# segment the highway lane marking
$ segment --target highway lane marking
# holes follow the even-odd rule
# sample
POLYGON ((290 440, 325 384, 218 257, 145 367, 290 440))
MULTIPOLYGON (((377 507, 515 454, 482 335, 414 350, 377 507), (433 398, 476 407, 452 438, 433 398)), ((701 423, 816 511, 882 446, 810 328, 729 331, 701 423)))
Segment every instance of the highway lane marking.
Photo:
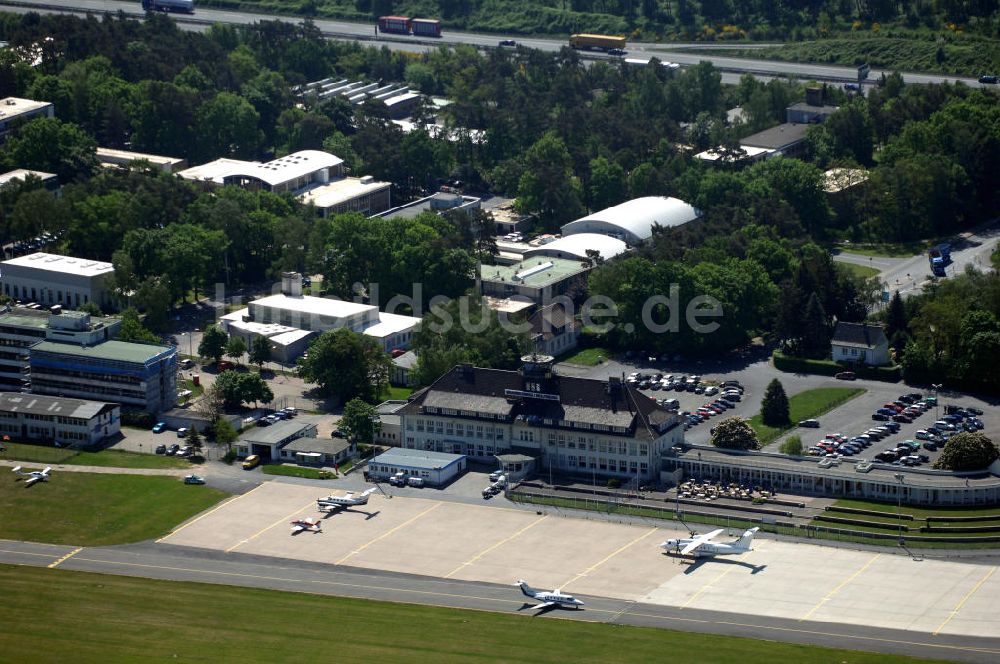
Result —
POLYGON ((798 621, 806 621, 822 606, 836 594, 845 586, 870 567, 876 560, 880 558, 881 554, 877 554, 864 565, 843 581, 825 596, 809 611, 798 621))
POLYGON ((511 535, 497 542, 484 550, 469 560, 461 564, 442 578, 450 578, 456 573, 465 567, 473 563, 495 549, 508 542, 547 519, 549 515, 547 514, 532 522, 511 535))
POLYGON ((224 501, 211 510, 200 515, 188 522, 164 536, 154 541, 160 543, 169 538, 179 533, 200 520, 213 514, 224 507, 236 501, 249 495, 265 485, 262 483, 253 489, 243 494, 232 497, 224 501))
POLYGON ((47 566, 50 569, 56 568, 62 563, 72 557, 78 553, 83 550, 83 547, 79 547, 66 554, 61 557, 47 566))
POLYGON ((249 542, 265 532, 285 521, 287 521, 314 504, 315 501, 311 500, 308 503, 289 514, 266 527, 258 531, 249 537, 233 545, 225 550, 226 554, 231 552, 240 546, 249 542))
MULTIPOLYGON (((896 645, 901 645, 990 654, 1000 654, 1000 649, 994 649, 896 639, 769 625, 652 614, 638 612, 600 609, 591 607, 584 611, 593 614, 622 615, 653 619, 666 623, 675 622, 736 627, 818 636, 896 645)), ((254 579, 265 581, 277 581, 316 585, 336 586, 363 590, 384 591, 436 597, 458 598, 513 605, 524 604, 521 600, 479 596, 386 586, 358 584, 317 579, 312 577, 302 579, 159 565, 92 559, 78 556, 74 558, 74 562, 87 562, 99 564, 182 572, 254 579)), ((586 620, 582 615, 568 614, 564 618, 586 620)), ((320 595, 325 594, 309 591, 285 591, 320 595)), ((464 610, 488 611, 490 609, 465 608, 464 610)), ((119 575, 128 575, 121 572, 112 572, 119 575)), ((454 605, 438 605, 454 608, 454 605)))
POLYGON ((998 567, 992 567, 980 580, 962 599, 949 614, 945 620, 938 626, 932 634, 936 636, 954 617, 964 605, 983 585, 996 571, 998 567))
POLYGON ((646 538, 659 530, 658 526, 652 528, 647 532, 624 545, 578 574, 568 582, 561 585, 560 589, 565 588, 593 571, 630 547, 646 538))
MULTIPOLYGON (((696 593, 685 602, 680 608, 682 609, 686 608, 710 587, 717 582, 722 580, 727 575, 736 569, 737 565, 733 565, 707 583, 696 593)), ((747 554, 742 554, 734 560, 742 560, 747 554)))
POLYGON ((368 542, 357 549, 347 554, 334 564, 339 565, 352 556, 361 552, 374 543, 383 539, 406 526, 414 522, 425 515, 444 504, 437 501, 435 504, 404 522, 368 542))

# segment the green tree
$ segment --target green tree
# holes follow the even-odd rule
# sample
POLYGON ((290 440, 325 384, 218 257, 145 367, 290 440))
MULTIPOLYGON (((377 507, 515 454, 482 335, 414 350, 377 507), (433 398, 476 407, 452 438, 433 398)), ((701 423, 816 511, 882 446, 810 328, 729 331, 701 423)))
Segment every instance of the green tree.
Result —
POLYGON ((537 213, 548 226, 556 226, 579 217, 584 212, 579 181, 573 175, 571 157, 562 139, 553 132, 548 132, 529 148, 524 158, 525 169, 518 182, 518 206, 525 211, 537 213))
POLYGON ((224 331, 216 325, 210 325, 204 331, 198 347, 198 353, 200 357, 212 359, 215 363, 219 362, 225 353, 228 337, 224 331))
POLYGON ((138 312, 133 308, 128 308, 121 315, 122 323, 117 338, 119 341, 130 342, 160 343, 160 338, 143 326, 139 319, 138 312))
POLYGON ((781 445, 780 448, 781 453, 790 456, 803 456, 803 444, 800 436, 796 435, 789 436, 781 445))
POLYGON ((231 336, 228 340, 225 347, 225 355, 239 364, 243 356, 246 353, 247 349, 246 345, 242 338, 235 336, 231 336))
POLYGON ((60 182, 67 183, 86 178, 93 174, 99 165, 96 156, 96 141, 75 125, 53 118, 41 118, 32 120, 17 128, 6 144, 8 163, 12 166, 58 174, 60 182))
POLYGON ((588 185, 589 202, 591 210, 599 210, 607 208, 622 202, 626 196, 626 179, 624 170, 617 162, 611 161, 603 157, 598 157, 590 161, 590 179, 588 185))
POLYGON ((941 455, 935 463, 933 468, 954 471, 963 471, 984 470, 1000 456, 1000 451, 992 440, 979 432, 964 432, 956 435, 948 440, 941 455))
POLYGON ((248 360, 250 364, 256 364, 262 372, 263 365, 271 359, 271 348, 268 340, 265 336, 258 335, 253 338, 250 347, 248 360))
POLYGON ((905 307, 899 291, 897 290, 893 295, 890 301, 886 322, 886 334, 892 345, 897 348, 902 348, 905 344, 905 336, 907 329, 907 319, 905 307))
POLYGON ((298 359, 299 375, 307 381, 317 383, 323 395, 345 401, 356 397, 373 401, 387 384, 391 361, 376 339, 342 328, 322 333, 309 347, 308 354, 298 359))
POLYGON ((186 444, 192 448, 192 456, 202 456, 203 438, 195 425, 189 428, 186 444))
POLYGON ((339 426, 341 430, 345 432, 349 440, 357 444, 364 444, 369 445, 374 443, 375 436, 381 428, 381 422, 376 407, 358 398, 353 398, 345 404, 339 426))
POLYGON ((762 420, 765 425, 778 427, 790 424, 789 407, 789 401, 783 386, 776 377, 768 384, 762 401, 761 412, 762 420))
POLYGON ((213 385, 219 392, 225 407, 230 409, 239 406, 244 403, 256 403, 260 402, 267 403, 273 401, 274 395, 270 388, 258 374, 237 372, 233 370, 223 371, 216 379, 213 385))
POLYGON ((756 434, 747 421, 737 417, 730 417, 723 420, 717 425, 711 441, 714 446, 725 449, 746 450, 756 450, 760 448, 760 444, 756 434))
POLYGON ((103 313, 100 307, 95 303, 91 301, 88 301, 75 308, 81 312, 90 314, 91 316, 98 317, 103 316, 103 313))
POLYGON ((812 292, 808 299, 803 318, 803 325, 801 345, 802 354, 806 357, 820 359, 825 358, 831 353, 831 342, 832 334, 826 313, 816 293, 812 292))
POLYGON ((167 325, 173 301, 168 288, 160 277, 149 277, 140 283, 137 290, 131 300, 146 316, 146 323, 151 329, 164 330, 167 325))
POLYGON ((225 444, 230 449, 232 443, 238 440, 239 434, 226 418, 218 418, 213 425, 214 439, 217 444, 225 444))
POLYGON ((213 98, 201 105, 196 114, 196 130, 199 136, 198 144, 199 152, 203 158, 216 158, 220 156, 232 156, 240 158, 248 158, 255 155, 263 139, 262 133, 258 127, 261 116, 250 102, 238 95, 227 92, 220 92, 213 98))

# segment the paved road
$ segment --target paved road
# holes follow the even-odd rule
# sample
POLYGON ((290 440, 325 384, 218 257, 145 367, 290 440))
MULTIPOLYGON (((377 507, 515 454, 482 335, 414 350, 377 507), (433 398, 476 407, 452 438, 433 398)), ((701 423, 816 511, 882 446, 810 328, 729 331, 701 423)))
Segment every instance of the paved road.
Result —
MULTIPOLYGON (((873 267, 880 270, 879 276, 890 292, 900 292, 901 296, 906 297, 920 293, 925 285, 931 280, 927 253, 906 258, 873 257, 842 251, 834 253, 834 260, 842 262, 873 267)), ((967 266, 972 266, 983 271, 991 267, 990 257, 1000 238, 1000 228, 993 221, 978 230, 960 234, 952 243, 952 263, 945 269, 949 277, 963 273, 967 266)))
MULTIPOLYGON (((234 553, 228 554, 199 549, 149 543, 114 547, 84 548, 0 540, 0 562, 4 563, 169 580, 200 582, 479 610, 517 612, 525 606, 516 589, 502 585, 435 578, 234 553)), ((1000 639, 937 635, 838 624, 834 622, 809 622, 662 606, 588 596, 583 611, 557 610, 545 614, 548 619, 570 619, 785 641, 795 643, 854 649, 980 663, 995 662, 1000 655, 1000 639)), ((719 561, 693 567, 691 573, 713 576, 728 563, 719 561)))
MULTIPOLYGON (((701 44, 657 44, 632 42, 629 47, 629 57, 656 56, 688 66, 706 60, 728 73, 725 82, 737 82, 740 73, 749 72, 762 77, 784 76, 835 81, 856 81, 856 68, 816 64, 804 64, 716 55, 709 53, 692 54, 686 51, 691 47, 704 48, 701 44)), ((448 30, 438 39, 424 39, 402 36, 376 35, 373 23, 355 23, 317 19, 313 22, 326 36, 354 40, 373 41, 391 48, 420 52, 434 49, 443 44, 469 44, 479 48, 494 47, 506 35, 470 33, 448 30)), ((19 9, 44 8, 54 11, 122 12, 135 16, 142 16, 138 2, 119 2, 111 0, 0 0, 0 4, 19 9)), ((287 17, 199 8, 194 16, 174 15, 176 21, 188 25, 208 26, 212 23, 247 24, 266 19, 300 23, 302 17, 287 17)), ((975 88, 980 86, 976 78, 914 73, 904 73, 904 80, 909 83, 935 83, 960 81, 975 88)), ((515 36, 522 46, 555 52, 567 44, 565 38, 523 38, 515 36)), ((869 80, 873 81, 886 72, 872 69, 869 80)), ((588 58, 605 59, 609 56, 587 54, 588 58)), ((717 48, 726 45, 712 45, 717 48)))

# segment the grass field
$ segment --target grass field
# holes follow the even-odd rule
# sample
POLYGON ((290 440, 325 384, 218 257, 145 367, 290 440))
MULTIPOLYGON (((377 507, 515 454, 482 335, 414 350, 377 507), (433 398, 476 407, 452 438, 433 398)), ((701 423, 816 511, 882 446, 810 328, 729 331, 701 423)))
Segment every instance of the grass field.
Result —
POLYGON ((739 662, 748 664, 782 662, 810 663, 889 664, 930 661, 904 657, 749 639, 596 623, 530 617, 514 613, 472 611, 183 582, 176 582, 27 567, 0 566, 0 594, 16 598, 17 610, 6 615, 0 643, 6 661, 35 661, 42 651, 47 661, 106 662, 111 652, 118 661, 144 660, 270 662, 332 661, 341 662, 419 662, 442 663, 479 661, 532 662, 663 662, 667 653, 698 653, 690 660, 705 664, 739 662), (233 617, 240 615, 267 615, 267 629, 256 629, 233 617))
POLYGON ((855 276, 863 278, 873 277, 877 275, 881 272, 873 267, 837 261, 836 264, 838 267, 855 276))
POLYGON ((389 386, 382 394, 382 399, 401 400, 406 400, 412 393, 414 388, 407 387, 389 386))
MULTIPOLYGON (((901 513, 911 515, 916 519, 925 519, 929 516, 939 517, 944 516, 967 517, 978 516, 997 516, 1000 521, 1000 507, 972 508, 923 508, 904 505, 901 513)), ((835 501, 834 506, 858 509, 863 509, 884 512, 890 516, 895 516, 897 504, 845 499, 835 501)), ((868 519, 868 516, 859 516, 855 518, 868 519)), ((850 516, 845 513, 839 513, 840 516, 850 516)))
POLYGON ((841 244, 836 247, 845 252, 867 256, 895 258, 910 258, 927 250, 934 243, 926 241, 924 242, 898 243, 884 244, 869 244, 859 243, 841 244))
POLYGON ((612 356, 611 352, 605 348, 595 347, 593 348, 588 348, 577 351, 560 359, 561 362, 586 366, 596 366, 602 361, 612 356))
POLYGON ((288 465, 276 464, 269 464, 261 467, 264 474, 298 477, 312 479, 330 479, 335 475, 330 471, 288 465))
POLYGON ((96 452, 78 451, 47 446, 18 443, 4 443, 8 450, 0 454, 0 458, 18 461, 52 464, 84 465, 106 467, 135 468, 153 468, 180 469, 191 468, 192 464, 187 459, 160 455, 144 454, 111 449, 96 452))
POLYGON ((774 441, 781 435, 792 428, 801 420, 815 418, 866 392, 864 388, 837 388, 818 388, 804 391, 789 398, 789 406, 791 425, 784 427, 773 427, 764 425, 760 414, 755 415, 750 421, 750 425, 756 431, 762 446, 774 441))
POLYGON ((226 494, 204 486, 185 486, 180 478, 174 477, 54 472, 49 480, 27 487, 4 476, 0 484, 0 539, 28 540, 53 543, 95 546, 139 541, 161 536, 178 524, 221 500, 226 494))

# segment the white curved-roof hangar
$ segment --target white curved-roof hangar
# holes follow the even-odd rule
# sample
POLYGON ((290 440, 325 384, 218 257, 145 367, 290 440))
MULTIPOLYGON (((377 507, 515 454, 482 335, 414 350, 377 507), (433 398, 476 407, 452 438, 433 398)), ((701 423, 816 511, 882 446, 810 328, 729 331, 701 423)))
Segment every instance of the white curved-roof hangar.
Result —
POLYGON ((552 257, 573 260, 587 260, 587 250, 595 250, 599 252, 603 260, 608 260, 626 251, 628 247, 624 241, 603 234, 591 233, 579 233, 563 237, 541 246, 527 250, 524 254, 524 259, 541 256, 552 257))
POLYGON ((677 227, 698 218, 701 214, 697 209, 680 199, 672 197, 662 197, 654 196, 635 199, 597 212, 562 226, 562 236, 571 236, 582 233, 599 233, 621 238, 631 245, 638 245, 650 238, 655 224, 664 227, 677 227))

